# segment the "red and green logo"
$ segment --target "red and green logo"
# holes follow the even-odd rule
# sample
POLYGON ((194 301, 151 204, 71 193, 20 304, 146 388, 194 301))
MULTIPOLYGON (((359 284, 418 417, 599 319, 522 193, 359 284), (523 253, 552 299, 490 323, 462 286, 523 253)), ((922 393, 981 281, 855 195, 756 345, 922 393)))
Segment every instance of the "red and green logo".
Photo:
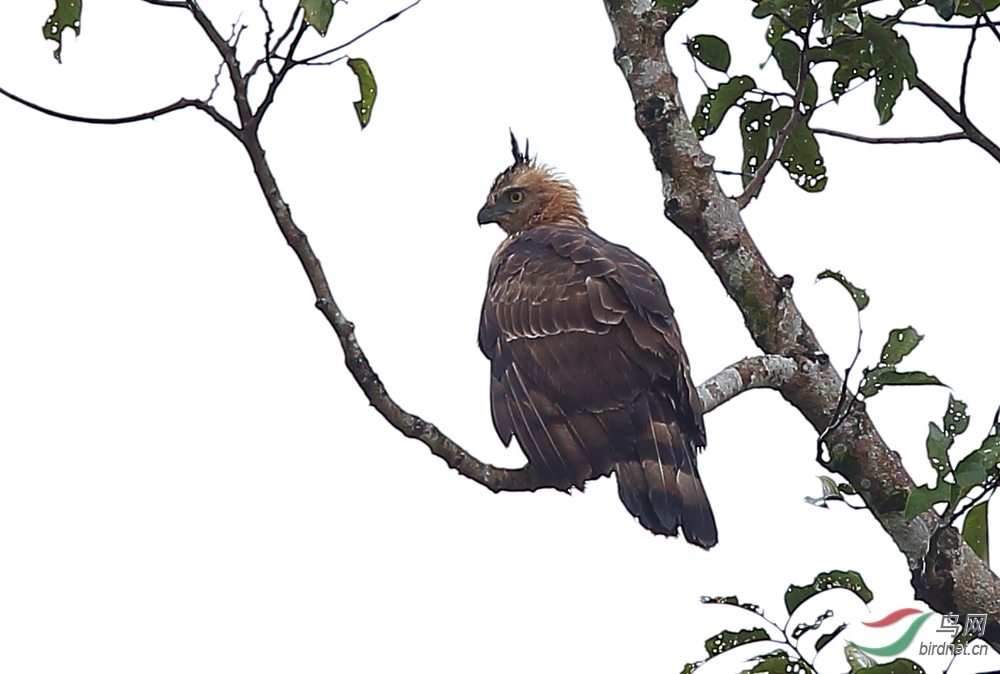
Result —
POLYGON ((895 624, 915 614, 920 614, 918 618, 912 621, 904 633, 895 641, 885 646, 879 647, 869 647, 850 642, 852 646, 868 654, 879 656, 895 656, 901 653, 910 646, 923 623, 934 613, 930 612, 922 612, 918 609, 906 608, 892 612, 878 621, 861 623, 868 627, 879 628, 895 624))

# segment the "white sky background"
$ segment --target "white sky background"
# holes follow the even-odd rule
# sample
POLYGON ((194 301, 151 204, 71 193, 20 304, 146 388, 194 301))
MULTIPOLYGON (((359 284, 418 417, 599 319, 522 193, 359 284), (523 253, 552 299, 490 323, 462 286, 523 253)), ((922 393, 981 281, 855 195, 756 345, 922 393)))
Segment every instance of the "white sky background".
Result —
MULTIPOLYGON (((819 494, 814 434, 801 416, 772 392, 750 392, 707 416, 709 445, 699 464, 720 528, 720 544, 710 552, 651 535, 629 518, 610 479, 591 484, 585 493, 490 494, 393 430, 367 403, 345 367, 335 335, 315 309, 304 273, 278 233, 240 146, 204 115, 191 110, 122 128, 59 122, 0 98, 0 631, 0 670, 7 672, 677 671, 704 655, 702 641, 722 629, 752 626, 740 611, 698 604, 700 595, 737 594, 781 620, 783 589, 831 569, 857 569, 876 593, 870 612, 846 593, 830 593, 838 622, 869 620, 915 603, 903 557, 867 512, 809 507, 802 496, 819 494)), ((498 227, 478 228, 475 218, 495 174, 509 164, 508 126, 576 183, 595 231, 649 258, 666 281, 698 382, 755 350, 737 310, 692 244, 662 217, 661 190, 623 78, 611 58, 612 34, 601 3, 427 1, 347 50, 369 60, 380 87, 371 126, 360 133, 352 105, 359 87, 346 65, 297 70, 288 78, 262 130, 268 156, 293 213, 325 265, 334 293, 392 396, 484 460, 514 466, 523 458, 500 444, 489 421, 488 364, 475 345, 488 260, 502 237, 498 227)), ((821 137, 831 180, 822 195, 801 193, 778 168, 744 217, 775 273, 795 276, 794 299, 839 367, 850 362, 855 338, 853 305, 836 283, 811 281, 825 268, 840 269, 874 297, 866 313, 863 363, 874 363, 889 329, 913 324, 927 339, 903 364, 935 373, 969 404, 973 422, 958 448, 978 446, 1000 401, 995 336, 998 165, 970 143, 877 148, 821 137)), ((209 93, 218 60, 187 12, 127 2, 86 1, 80 38, 68 34, 60 66, 40 32, 51 3, 6 3, 0 13, 0 85, 41 104, 82 115, 121 116, 209 93)), ((687 35, 713 31, 729 40, 740 70, 777 87, 777 68, 757 69, 767 54, 749 2, 703 0, 666 37, 690 112, 701 92, 682 43, 687 35)), ((919 482, 933 478, 922 447, 928 420, 940 420, 949 392, 927 388, 884 392, 868 405, 879 429, 919 482)), ((817 113, 817 124, 872 135, 940 134, 954 129, 918 92, 903 93, 892 124, 879 129, 869 86, 817 113)), ((907 33, 926 80, 956 103, 963 35, 917 28, 907 33)), ((983 31, 971 76, 968 103, 983 131, 998 139, 997 41, 983 31)), ((359 1, 339 6, 325 46, 339 44, 406 3, 359 1)), ((709 144, 718 168, 739 169, 736 113, 709 144)), ((242 4, 205 1, 216 24, 226 31, 242 4)), ((1000 667, 996 656, 959 658, 952 672, 976 672, 1000 667)), ((895 636, 855 626, 844 636, 879 646, 895 636)), ((244 61, 256 57, 261 33, 251 28, 243 37, 244 61)), ((845 669, 837 647, 817 663, 823 673, 845 669)), ((809 622, 829 605, 817 601, 795 616, 809 622)), ((907 653, 938 672, 946 662, 907 653)), ((739 671, 742 654, 712 671, 739 671)), ((282 26, 294 2, 272 8, 282 26)), ((243 20, 261 26, 252 2, 243 20)))

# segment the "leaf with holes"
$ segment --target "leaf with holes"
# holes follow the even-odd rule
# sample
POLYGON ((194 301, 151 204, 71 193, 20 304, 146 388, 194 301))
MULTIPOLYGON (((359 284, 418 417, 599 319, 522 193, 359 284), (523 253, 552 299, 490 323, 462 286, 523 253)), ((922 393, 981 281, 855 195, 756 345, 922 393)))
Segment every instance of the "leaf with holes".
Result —
POLYGON ((354 59, 348 59, 347 64, 358 78, 361 94, 361 99, 353 103, 362 129, 366 127, 370 121, 372 110, 377 94, 377 87, 374 77, 367 61, 363 59, 358 58, 354 59))
POLYGON ((870 301, 869 296, 865 290, 850 283, 842 273, 829 270, 825 270, 817 275, 817 281, 828 278, 835 280, 849 292, 857 307, 858 311, 864 310, 868 305, 870 301))
POLYGON ((790 616, 803 602, 820 593, 831 589, 840 588, 846 589, 854 593, 867 604, 872 600, 873 595, 861 576, 855 571, 832 571, 817 575, 812 584, 804 586, 790 585, 786 591, 785 598, 786 608, 790 616))
POLYGON ((858 674, 925 674, 925 670, 920 666, 911 660, 904 658, 899 658, 884 664, 874 664, 865 668, 858 670, 858 674))
MULTIPOLYGON (((803 118, 791 131, 780 153, 779 161, 795 184, 807 192, 818 192, 823 190, 827 182, 826 169, 814 132, 808 126, 807 121, 803 118)), ((784 126, 791 112, 791 108, 779 108, 774 114, 774 125, 780 124, 784 126)))
POLYGON ((80 21, 82 8, 82 0, 56 0, 56 8, 46 21, 43 27, 43 34, 46 39, 56 41, 58 45, 54 52, 54 56, 61 64, 62 35, 65 28, 71 28, 79 37, 81 25, 80 21))
POLYGON ((892 366, 886 367, 881 365, 871 369, 865 368, 862 381, 858 392, 866 398, 874 397, 884 386, 925 385, 944 385, 940 380, 933 376, 921 371, 899 372, 892 366))
POLYGON ((704 604, 717 604, 730 605, 750 611, 759 615, 764 615, 761 609, 758 605, 750 603, 741 603, 736 596, 720 596, 714 597, 704 596, 699 600, 704 604))
POLYGON ((884 124, 891 119, 895 103, 901 93, 904 79, 911 88, 916 84, 917 67, 909 51, 909 45, 905 38, 895 32, 892 28, 885 26, 876 20, 866 17, 861 32, 870 42, 875 70, 876 88, 874 103, 880 119, 880 123, 884 124))
POLYGON ((945 435, 953 438, 961 434, 967 429, 969 422, 969 417, 967 413, 967 407, 965 403, 955 399, 950 393, 948 407, 944 416, 942 425, 945 435))
POLYGON ((325 36, 332 18, 334 10, 334 0, 300 0, 299 6, 304 10, 304 19, 308 25, 312 26, 321 36, 325 36))
POLYGON ((750 669, 745 670, 740 674, 812 674, 813 670, 806 661, 790 656, 783 651, 774 651, 765 655, 755 657, 756 665, 750 669))
POLYGON ((881 353, 880 360, 882 364, 890 366, 895 366, 899 364, 903 358, 914 350, 923 338, 923 336, 919 335, 912 326, 902 329, 893 329, 890 333, 881 353))
POLYGON ((706 640, 705 644, 705 648, 710 658, 744 644, 760 641, 768 641, 769 637, 765 630, 758 628, 743 630, 736 632, 726 630, 706 640))
POLYGON ((704 663, 704 661, 698 661, 700 662, 689 663, 685 664, 680 673, 681 674, 693 674, 694 671, 704 663))
POLYGON ((943 482, 933 489, 926 485, 918 486, 909 493, 904 510, 904 517, 906 521, 910 521, 933 506, 938 503, 950 503, 952 498, 952 485, 943 482))
POLYGON ((772 135, 770 128, 772 120, 772 101, 768 99, 761 102, 748 102, 743 105, 743 112, 740 118, 740 127, 743 144, 742 182, 744 189, 750 182, 754 174, 767 157, 772 135))
POLYGON ((833 610, 828 610, 819 615, 813 623, 799 623, 793 630, 791 635, 793 639, 797 640, 810 631, 819 629, 826 619, 833 616, 833 610))
POLYGON ((688 40, 687 47, 692 56, 708 67, 723 72, 727 71, 731 63, 731 56, 728 44, 719 37, 712 35, 699 35, 688 40))
POLYGON ((694 127, 700 138, 704 138, 717 130, 721 124, 727 112, 749 91, 756 87, 755 81, 750 76, 738 76, 721 85, 716 89, 711 89, 701 97, 697 110, 692 121, 694 127))
POLYGON ((963 523, 962 534, 963 538, 973 551, 988 565, 989 563, 988 500, 972 507, 968 512, 963 523))
POLYGON ((845 646, 845 656, 851 668, 851 674, 856 674, 863 670, 877 665, 876 661, 866 654, 848 642, 845 646))
POLYGON ((941 477, 951 473, 953 469, 948 456, 948 451, 954 441, 949 437, 932 421, 929 425, 929 432, 925 443, 928 459, 932 466, 936 471, 939 477, 941 477))

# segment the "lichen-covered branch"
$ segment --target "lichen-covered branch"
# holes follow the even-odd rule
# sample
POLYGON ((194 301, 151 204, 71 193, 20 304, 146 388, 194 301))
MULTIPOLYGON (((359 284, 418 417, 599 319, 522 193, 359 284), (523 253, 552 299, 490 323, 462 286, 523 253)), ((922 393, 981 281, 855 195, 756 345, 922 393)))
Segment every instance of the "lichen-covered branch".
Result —
MULTIPOLYGON (((661 174, 665 215, 692 239, 742 313, 748 331, 762 352, 795 360, 795 373, 779 389, 783 397, 802 413, 819 434, 827 428, 837 409, 843 382, 794 303, 791 294, 769 267, 744 225, 738 205, 720 189, 713 167, 713 158, 704 152, 682 104, 676 78, 664 51, 664 35, 676 17, 641 0, 604 0, 615 38, 614 57, 628 83, 635 106, 635 120, 648 141, 656 169, 661 174)), ((907 523, 903 515, 906 498, 915 485, 898 457, 878 434, 862 403, 827 437, 830 460, 824 465, 846 477, 907 559, 917 596, 942 613, 988 613, 986 640, 995 648, 1000 647, 1000 581, 950 527, 940 528, 939 518, 928 512, 907 523)))

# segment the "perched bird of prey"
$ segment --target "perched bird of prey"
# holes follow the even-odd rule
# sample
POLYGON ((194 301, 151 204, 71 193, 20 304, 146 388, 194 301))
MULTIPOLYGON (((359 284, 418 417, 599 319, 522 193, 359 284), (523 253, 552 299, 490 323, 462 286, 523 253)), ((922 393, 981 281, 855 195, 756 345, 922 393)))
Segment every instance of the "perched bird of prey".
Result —
POLYGON ((567 491, 572 485, 582 490, 586 480, 615 472, 621 501, 643 526, 657 534, 676 537, 679 526, 689 542, 708 549, 717 543, 716 523, 696 466, 697 451, 706 443, 702 409, 676 322, 661 279, 649 263, 625 247, 611 243, 590 230, 573 185, 551 169, 522 151, 511 133, 514 164, 498 175, 478 216, 479 224, 498 223, 507 235, 492 258, 479 329, 479 347, 491 362, 491 405, 494 427, 506 446, 515 436, 532 466, 550 486, 567 491))

